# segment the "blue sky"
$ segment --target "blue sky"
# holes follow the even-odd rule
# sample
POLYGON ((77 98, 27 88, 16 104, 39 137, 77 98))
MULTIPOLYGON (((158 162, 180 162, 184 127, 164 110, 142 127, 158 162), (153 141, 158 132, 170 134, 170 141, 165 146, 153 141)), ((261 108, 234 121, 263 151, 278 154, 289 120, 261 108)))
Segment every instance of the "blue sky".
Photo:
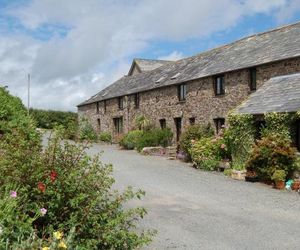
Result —
POLYGON ((26 88, 26 77, 29 72, 32 76, 32 106, 38 108, 68 110, 76 110, 76 105, 88 98, 123 75, 127 73, 133 58, 146 58, 176 60, 228 43, 249 35, 269 30, 283 25, 300 21, 300 0, 274 0, 270 1, 252 0, 221 0, 209 1, 187 0, 158 0, 154 1, 146 0, 84 0, 0 0, 0 57, 2 64, 0 71, 2 85, 8 85, 11 92, 19 96, 25 101, 27 97, 26 88))

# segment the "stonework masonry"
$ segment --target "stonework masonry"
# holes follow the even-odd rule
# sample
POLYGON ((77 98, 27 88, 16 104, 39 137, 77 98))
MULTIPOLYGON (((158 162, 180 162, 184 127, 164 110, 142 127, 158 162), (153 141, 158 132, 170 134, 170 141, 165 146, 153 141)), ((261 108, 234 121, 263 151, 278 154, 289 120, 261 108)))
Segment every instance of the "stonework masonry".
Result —
MULTIPOLYGON (((118 99, 114 98, 99 102, 99 112, 97 112, 97 104, 93 103, 78 107, 79 120, 84 117, 87 118, 97 132, 105 131, 111 133, 115 138, 119 136, 115 131, 113 118, 123 117, 123 134, 131 130, 135 129, 135 120, 137 116, 143 115, 152 121, 158 127, 160 126, 159 119, 166 119, 166 125, 174 132, 174 143, 176 136, 176 126, 173 118, 182 118, 182 132, 190 125, 190 118, 195 118, 196 124, 205 124, 210 123, 214 128, 214 119, 219 118, 225 118, 225 122, 229 111, 235 108, 243 102, 251 93, 249 86, 250 82, 250 69, 242 69, 224 74, 225 83, 225 94, 220 96, 216 96, 214 90, 214 76, 207 77, 191 81, 185 83, 187 88, 187 92, 186 101, 178 101, 178 86, 174 85, 147 91, 139 93, 140 102, 139 108, 135 108, 134 95, 124 96, 124 107, 121 111, 118 106, 118 99), (104 106, 106 102, 106 110, 104 106)), ((272 77, 300 72, 300 57, 284 60, 257 66, 256 67, 257 88, 272 77)))

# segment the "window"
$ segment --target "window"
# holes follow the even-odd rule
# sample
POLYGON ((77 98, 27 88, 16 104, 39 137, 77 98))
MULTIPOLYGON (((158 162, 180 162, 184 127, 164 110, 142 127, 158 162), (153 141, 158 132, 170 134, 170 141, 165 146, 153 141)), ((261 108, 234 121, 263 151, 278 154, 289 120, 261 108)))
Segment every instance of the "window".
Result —
POLYGON ((117 117, 119 118, 113 118, 114 128, 115 133, 119 134, 123 133, 123 118, 121 117, 117 117))
POLYGON ((134 94, 134 104, 136 109, 139 108, 140 100, 140 98, 139 93, 135 93, 137 94, 134 94))
POLYGON ((123 109, 124 107, 123 100, 124 98, 123 97, 119 97, 118 100, 118 105, 119 109, 123 109))
POLYGON ((107 105, 107 103, 105 99, 103 103, 104 109, 104 113, 106 113, 107 105))
POLYGON ((250 86, 249 86, 251 91, 257 90, 256 89, 256 75, 257 73, 256 68, 252 68, 249 70, 250 76, 250 86))
POLYGON ((195 125, 195 117, 191 117, 190 119, 189 117, 189 121, 190 125, 195 125))
POLYGON ((223 75, 221 76, 219 76, 215 77, 214 90, 215 88, 215 95, 224 95, 225 93, 225 80, 223 75))
POLYGON ((225 119, 223 118, 218 118, 214 119, 214 120, 216 131, 217 135, 223 127, 224 124, 225 126, 225 119))
POLYGON ((97 102, 96 105, 96 113, 99 114, 100 107, 99 106, 99 102, 97 102))
POLYGON ((178 117, 179 118, 174 118, 175 125, 176 129, 176 141, 178 142, 180 139, 182 127, 182 118, 178 117))
POLYGON ((186 99, 186 84, 182 84, 178 86, 178 97, 179 101, 185 101, 186 99))
POLYGON ((161 129, 165 129, 166 127, 166 119, 161 119, 159 120, 161 129))
POLYGON ((97 120, 98 129, 100 132, 101 126, 101 122, 99 118, 97 120))

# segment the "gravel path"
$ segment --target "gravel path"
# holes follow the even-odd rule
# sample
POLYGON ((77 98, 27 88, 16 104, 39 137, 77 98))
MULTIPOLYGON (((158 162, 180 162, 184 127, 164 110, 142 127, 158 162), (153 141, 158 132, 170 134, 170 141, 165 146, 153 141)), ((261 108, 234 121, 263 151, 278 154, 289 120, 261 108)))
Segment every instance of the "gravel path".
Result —
POLYGON ((233 180, 220 174, 196 170, 183 163, 176 161, 171 161, 161 157, 143 156, 133 151, 118 150, 114 145, 95 145, 88 151, 92 155, 104 150, 102 161, 114 164, 114 174, 117 180, 116 187, 121 189, 128 185, 146 190, 146 197, 141 201, 133 201, 134 205, 142 205, 147 208, 149 212, 145 219, 141 222, 141 226, 147 228, 154 228, 158 230, 158 234, 151 245, 144 249, 269 249, 300 249, 300 197, 296 192, 279 191, 258 183, 248 183, 233 180))

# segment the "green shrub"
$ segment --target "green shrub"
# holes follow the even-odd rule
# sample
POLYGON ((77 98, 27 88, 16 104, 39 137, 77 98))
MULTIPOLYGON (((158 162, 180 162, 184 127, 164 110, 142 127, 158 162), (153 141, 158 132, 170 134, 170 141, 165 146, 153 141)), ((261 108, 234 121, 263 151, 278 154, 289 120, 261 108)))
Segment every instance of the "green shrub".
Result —
POLYGON ((77 113, 71 112, 58 111, 50 110, 30 109, 30 113, 33 118, 36 122, 37 127, 47 129, 52 129, 59 125, 61 125, 66 128, 68 128, 70 124, 74 124, 73 123, 77 124, 77 113))
POLYGON ((152 129, 143 131, 140 137, 138 137, 137 143, 136 147, 138 151, 141 151, 144 147, 148 147, 161 146, 165 147, 169 145, 170 145, 171 139, 172 141, 173 134, 170 129, 162 129, 154 128, 156 129, 152 129))
POLYGON ((295 119, 296 115, 289 113, 280 113, 273 112, 265 114, 264 118, 266 123, 261 133, 263 137, 274 134, 278 136, 282 137, 288 140, 292 139, 291 138, 291 125, 295 119))
POLYGON ((142 130, 149 130, 153 128, 154 128, 152 123, 151 122, 146 116, 142 115, 138 116, 137 116, 135 120, 135 124, 137 129, 142 130))
POLYGON ((244 164, 249 158, 251 149, 255 142, 255 133, 254 118, 252 115, 244 114, 229 114, 228 118, 229 124, 229 128, 225 129, 224 136, 225 143, 228 149, 228 153, 229 151, 233 162, 237 162, 239 164, 244 164))
POLYGON ((206 170, 215 170, 218 166, 219 163, 222 159, 222 151, 226 151, 226 145, 224 144, 222 139, 220 139, 209 137, 211 138, 203 138, 193 143, 192 146, 189 151, 190 154, 193 162, 198 166, 196 167, 206 170))
POLYGON ((95 141, 98 139, 97 136, 97 135, 92 126, 89 122, 88 120, 83 118, 82 120, 81 118, 79 129, 79 138, 80 140, 95 141))
MULTIPOLYGON (((137 221, 147 213, 144 208, 125 208, 125 204, 132 198, 141 198, 145 193, 141 191, 134 192, 130 187, 121 193, 114 191, 112 187, 114 180, 112 176, 112 166, 104 164, 99 160, 99 156, 92 158, 87 155, 85 146, 62 141, 59 137, 51 139, 49 146, 42 149, 39 137, 29 136, 21 123, 1 137, 0 146, 0 249, 40 249, 45 246, 55 250, 60 245, 66 244, 69 249, 137 249, 151 240, 152 233, 148 231, 135 230, 137 221), (58 231, 63 234, 62 239, 53 234, 58 231)), ((12 121, 16 118, 12 116, 6 121, 12 121)), ((60 131, 53 134, 58 136, 63 133, 60 131)))
POLYGON ((259 177, 265 180, 270 180, 273 174, 277 170, 284 170, 287 175, 291 175, 293 171, 297 168, 297 162, 296 149, 291 146, 291 142, 289 139, 273 134, 269 134, 268 136, 264 137, 260 140, 254 146, 249 159, 245 167, 255 171, 259 177))
POLYGON ((187 156, 187 160, 191 161, 191 156, 189 152, 190 147, 191 148, 193 139, 194 140, 199 140, 204 137, 210 137, 214 135, 214 132, 210 125, 205 126, 201 125, 192 125, 187 128, 185 132, 181 135, 179 143, 180 147, 181 150, 184 151, 187 156))
POLYGON ((99 135, 99 140, 103 142, 111 142, 112 140, 112 135, 108 132, 101 132, 99 135))
POLYGON ((138 143, 138 142, 142 136, 143 135, 143 131, 139 130, 134 130, 132 131, 131 131, 124 136, 119 143, 121 147, 123 147, 125 149, 131 150, 137 147, 138 143))
POLYGON ((284 170, 275 170, 271 178, 272 180, 276 182, 277 181, 285 181, 286 177, 286 174, 284 170))
MULTIPOLYGON (((20 213, 34 217, 41 208, 47 209, 46 215, 38 218, 33 221, 32 225, 38 233, 39 237, 48 237, 55 229, 68 233, 74 226, 76 230, 76 236, 73 243, 80 248, 91 249, 125 249, 132 249, 149 241, 150 234, 138 234, 132 230, 135 226, 136 219, 143 217, 146 213, 144 209, 140 208, 124 210, 123 204, 133 198, 140 198, 143 194, 142 190, 136 193, 129 189, 119 194, 110 190, 114 182, 112 175, 112 167, 101 163, 98 157, 91 159, 85 152, 86 147, 62 142, 58 139, 52 140, 49 148, 41 152, 38 147, 30 149, 24 142, 21 135, 14 134, 14 136, 8 134, 0 143, 2 151, 0 162, 0 186, 5 187, 9 185, 18 185, 21 189, 17 192, 26 198, 22 199, 23 204, 20 208, 20 213)), ((5 192, 0 187, 0 193, 5 192)))

